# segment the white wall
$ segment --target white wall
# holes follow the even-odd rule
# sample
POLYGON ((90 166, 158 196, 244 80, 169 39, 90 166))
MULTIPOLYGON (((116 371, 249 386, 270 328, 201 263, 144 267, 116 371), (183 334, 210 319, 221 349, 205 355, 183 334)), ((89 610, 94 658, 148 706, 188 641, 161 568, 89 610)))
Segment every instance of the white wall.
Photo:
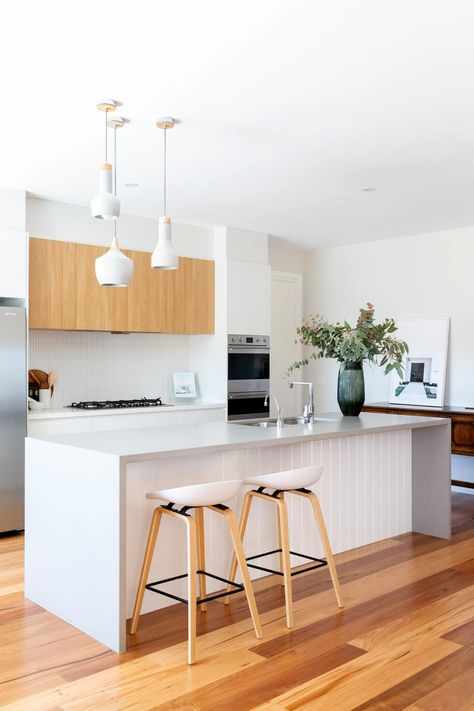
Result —
POLYGON ((7 188, 0 188, 0 245, 2 257, 0 261, 0 297, 25 299, 27 295, 27 241, 25 231, 25 191, 7 188))
POLYGON ((270 235, 268 244, 269 262, 273 271, 299 273, 304 277, 307 273, 311 262, 312 252, 308 250, 300 248, 280 238, 270 235))
POLYGON ((25 231, 25 208, 26 194, 24 190, 20 190, 0 187, 0 229, 9 230, 17 230, 23 232, 25 231))
MULTIPOLYGON (((378 320, 392 315, 395 319, 431 316, 449 316, 451 320, 447 375, 446 404, 463 406, 474 405, 474 372, 472 356, 474 349, 473 309, 474 293, 473 266, 474 262, 474 227, 314 251, 307 288, 308 310, 319 313, 332 320, 346 319, 354 323, 359 308, 369 301, 374 303, 378 320)), ((325 408, 336 406, 335 389, 329 379, 337 368, 335 364, 328 370, 321 361, 312 370, 325 382, 319 389, 320 405, 325 408)), ((389 392, 389 379, 383 377, 379 370, 366 373, 367 402, 387 399, 389 392)))
MULTIPOLYGON (((113 236, 113 224, 92 218, 89 208, 28 197, 26 203, 26 228, 31 236, 82 243, 101 245, 109 245, 113 236)), ((172 223, 172 237, 177 250, 181 256, 208 259, 214 259, 214 228, 172 223)), ((117 235, 120 246, 125 249, 133 249, 153 252, 158 236, 158 220, 127 215, 122 215, 117 225, 117 235)))
POLYGON ((268 237, 266 234, 232 227, 226 227, 226 235, 227 259, 241 261, 264 264, 268 264, 268 237))
MULTIPOLYGON (((351 323, 355 322, 359 308, 370 300, 375 306, 378 320, 392 315, 395 319, 431 316, 449 316, 451 320, 447 372, 446 404, 459 406, 474 405, 474 310, 474 281, 473 276, 474 254, 474 227, 319 250, 313 253, 308 274, 306 313, 318 313, 332 320, 346 319, 351 323)), ((329 411, 337 409, 336 391, 337 362, 320 360, 310 367, 311 376, 315 383, 318 411, 329 411)), ((366 370, 366 402, 387 401, 389 393, 389 378, 384 377, 380 368, 366 370)), ((474 462, 465 456, 458 466, 454 457, 453 465, 472 472, 474 462)))

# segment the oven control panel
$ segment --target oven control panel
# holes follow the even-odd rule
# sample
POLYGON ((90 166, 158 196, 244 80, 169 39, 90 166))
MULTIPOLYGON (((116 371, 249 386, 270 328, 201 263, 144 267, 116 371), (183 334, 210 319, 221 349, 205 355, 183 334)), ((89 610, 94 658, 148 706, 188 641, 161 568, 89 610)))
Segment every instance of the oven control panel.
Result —
POLYGON ((228 336, 228 342, 229 346, 234 345, 268 347, 270 346, 270 336, 258 336, 246 335, 232 334, 228 336))

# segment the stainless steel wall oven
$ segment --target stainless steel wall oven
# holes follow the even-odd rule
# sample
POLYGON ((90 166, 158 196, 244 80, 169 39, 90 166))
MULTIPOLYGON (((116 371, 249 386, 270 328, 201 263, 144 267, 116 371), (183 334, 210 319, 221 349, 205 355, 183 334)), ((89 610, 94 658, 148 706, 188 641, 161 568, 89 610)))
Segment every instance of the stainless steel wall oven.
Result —
POLYGON ((269 416, 269 405, 264 405, 265 397, 269 390, 270 366, 270 338, 266 336, 259 336, 231 334, 228 338, 228 420, 256 418, 264 418, 269 416))

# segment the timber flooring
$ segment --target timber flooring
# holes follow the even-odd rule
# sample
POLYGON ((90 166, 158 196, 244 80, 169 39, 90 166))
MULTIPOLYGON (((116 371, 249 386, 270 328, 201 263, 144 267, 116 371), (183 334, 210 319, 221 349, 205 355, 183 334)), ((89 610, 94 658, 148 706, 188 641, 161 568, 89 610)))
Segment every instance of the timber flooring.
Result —
POLYGON ((283 591, 279 578, 267 577, 255 586, 265 639, 256 641, 244 596, 234 595, 228 608, 219 601, 209 603, 207 613, 198 614, 199 635, 197 643, 198 663, 190 668, 186 663, 186 606, 178 605, 142 617, 139 631, 128 652, 120 657, 22 597, 23 537, 0 537, 0 708, 9 711, 149 710, 218 711, 360 710, 387 711, 474 711, 474 496, 453 493, 453 537, 449 542, 417 534, 408 534, 335 556, 346 607, 338 611, 327 568, 294 577, 295 627, 291 632, 286 629, 283 591))

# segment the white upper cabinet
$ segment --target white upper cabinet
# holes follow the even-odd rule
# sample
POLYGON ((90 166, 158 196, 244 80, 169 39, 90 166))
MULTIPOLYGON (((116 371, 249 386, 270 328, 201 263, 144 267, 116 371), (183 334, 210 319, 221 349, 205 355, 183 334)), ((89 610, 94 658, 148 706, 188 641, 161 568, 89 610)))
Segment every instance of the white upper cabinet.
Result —
POLYGON ((0 261, 0 298, 20 298, 25 299, 27 295, 27 238, 25 232, 17 230, 0 230, 0 241, 2 257, 0 261))
POLYGON ((271 314, 270 307, 271 287, 270 289, 271 269, 270 265, 246 261, 227 260, 227 332, 240 334, 269 335, 271 314))

